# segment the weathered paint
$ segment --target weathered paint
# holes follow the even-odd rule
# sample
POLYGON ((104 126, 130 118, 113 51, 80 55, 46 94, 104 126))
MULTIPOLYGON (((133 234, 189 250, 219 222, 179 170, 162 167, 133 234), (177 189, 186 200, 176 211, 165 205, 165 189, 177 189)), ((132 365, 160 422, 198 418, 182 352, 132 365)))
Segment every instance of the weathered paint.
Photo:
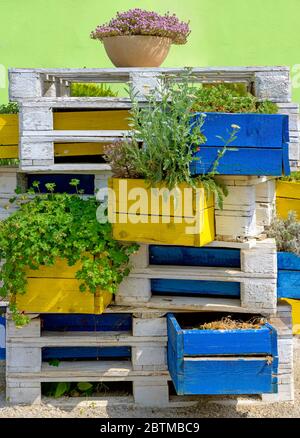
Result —
POLYGON ((0 316, 0 360, 4 360, 5 358, 6 344, 5 325, 6 325, 4 317, 0 316))
POLYGON ((278 297, 283 298, 300 299, 300 257, 295 254, 286 252, 279 252, 277 256, 278 268, 278 279, 277 283, 278 291, 278 297))
POLYGON ((277 215, 282 218, 287 218, 289 211, 295 211, 299 221, 300 219, 300 182, 284 181, 279 180, 276 184, 276 207, 277 215))

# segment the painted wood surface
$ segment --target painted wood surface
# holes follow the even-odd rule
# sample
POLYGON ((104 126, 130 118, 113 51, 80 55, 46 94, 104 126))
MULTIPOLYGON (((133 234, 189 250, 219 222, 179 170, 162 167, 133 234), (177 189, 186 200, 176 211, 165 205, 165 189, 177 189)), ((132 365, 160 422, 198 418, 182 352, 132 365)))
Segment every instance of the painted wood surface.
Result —
POLYGON ((6 326, 5 319, 4 317, 0 316, 0 360, 4 360, 5 358, 6 347, 6 343, 5 326, 6 326))
POLYGON ((300 257, 295 254, 286 252, 279 252, 277 255, 278 270, 277 289, 278 297, 283 298, 300 299, 300 257))
POLYGON ((47 361, 47 360, 56 359, 62 360, 69 359, 79 359, 83 360, 89 359, 93 359, 97 360, 113 358, 131 358, 131 348, 129 347, 68 347, 50 347, 42 349, 42 360, 47 361))
POLYGON ((112 300, 112 294, 104 291, 99 291, 94 294, 88 291, 81 292, 79 288, 81 282, 74 277, 81 265, 78 263, 70 267, 65 260, 58 259, 56 264, 52 266, 42 266, 37 270, 27 270, 27 289, 25 294, 16 294, 16 304, 19 310, 29 313, 78 313, 101 314, 112 300))
POLYGON ((287 218, 288 212, 291 211, 295 211, 299 220, 300 220, 300 182, 282 181, 278 180, 276 184, 276 205, 277 215, 282 218, 287 218))
POLYGON ((196 296, 228 296, 234 298, 240 298, 240 283, 236 282, 227 282, 192 280, 178 280, 156 279, 151 279, 151 290, 153 295, 175 295, 196 296))
POLYGON ((109 314, 105 313, 101 315, 85 314, 45 314, 41 315, 41 322, 43 330, 48 331, 70 331, 74 332, 79 331, 95 332, 102 331, 130 331, 132 328, 132 315, 125 313, 115 313, 109 314))
POLYGON ((187 329, 182 329, 176 318, 173 314, 168 314, 167 320, 168 328, 168 368, 178 395, 227 394, 252 394, 271 393, 277 391, 277 379, 273 376, 277 370, 278 365, 277 334, 275 329, 267 323, 259 329, 249 330, 232 330, 228 331, 187 329))
POLYGON ((206 196, 203 188, 199 187, 200 191, 199 194, 200 198, 199 207, 196 208, 196 203, 195 192, 190 190, 190 187, 185 184, 180 184, 178 187, 184 195, 182 199, 171 196, 168 210, 168 200, 162 195, 155 194, 151 200, 151 192, 144 180, 131 180, 133 179, 122 180, 115 178, 111 178, 108 183, 111 190, 109 193, 109 219, 113 224, 113 235, 117 240, 128 241, 134 241, 147 243, 170 244, 188 246, 202 246, 213 241, 215 236, 214 213, 214 203, 213 196, 206 196), (190 210, 187 212, 183 209, 184 201, 188 198, 190 210), (138 194, 138 189, 143 189, 145 196, 145 203, 138 194), (120 184, 124 186, 124 195, 120 191, 120 184), (156 210, 152 209, 154 204, 156 204, 156 210), (195 226, 198 220, 199 227, 195 226), (188 192, 184 192, 187 188, 188 192))
POLYGON ((169 265, 192 266, 221 267, 225 267, 240 268, 240 249, 222 248, 208 248, 204 247, 200 248, 191 247, 169 246, 162 246, 150 245, 149 249, 150 265, 169 265))
POLYGON ((48 193, 45 184, 50 183, 55 183, 55 193, 69 193, 71 194, 76 193, 76 188, 70 185, 70 181, 73 179, 77 179, 80 181, 78 186, 79 190, 84 190, 84 194, 89 195, 93 195, 95 192, 95 176, 86 174, 59 174, 52 173, 48 174, 27 174, 27 180, 28 188, 32 187, 32 183, 35 181, 40 181, 40 191, 43 193, 48 193))
POLYGON ((300 300, 290 299, 283 299, 291 305, 292 309, 292 324, 293 334, 298 335, 300 335, 300 300))
MULTIPOLYGON (((217 157, 218 152, 224 143, 217 136, 227 139, 231 130, 231 124, 237 125, 241 128, 237 134, 237 138, 230 146, 230 150, 228 150, 220 161, 218 168, 219 173, 225 175, 264 175, 281 176, 283 172, 287 175, 290 173, 288 153, 288 143, 289 139, 288 126, 288 116, 284 115, 246 114, 207 113, 203 127, 203 131, 207 139, 204 145, 200 145, 200 151, 194 154, 196 159, 190 166, 192 174, 200 174, 210 171, 217 157)), ((194 118, 192 123, 196 124, 201 116, 198 112, 194 118)))
MULTIPOLYGON (((129 115, 127 110, 106 110, 102 111, 80 111, 54 112, 53 116, 54 130, 124 130, 128 129, 128 123, 127 119, 129 115)), ((18 158, 19 128, 18 114, 0 114, 0 158, 18 158)), ((103 155, 103 143, 88 143, 56 143, 54 147, 54 157, 90 155, 103 155)))

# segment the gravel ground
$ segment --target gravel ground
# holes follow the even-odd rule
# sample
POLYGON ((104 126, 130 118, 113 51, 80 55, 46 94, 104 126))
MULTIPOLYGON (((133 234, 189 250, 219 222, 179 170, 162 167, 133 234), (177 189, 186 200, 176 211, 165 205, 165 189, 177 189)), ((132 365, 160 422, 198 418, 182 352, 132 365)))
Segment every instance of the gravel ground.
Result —
POLYGON ((13 418, 70 418, 129 418, 133 417, 140 418, 212 418, 216 417, 223 418, 271 418, 275 417, 296 418, 300 417, 300 351, 297 351, 295 366, 295 404, 286 403, 263 405, 237 405, 234 398, 227 398, 225 404, 213 403, 211 398, 203 398, 195 407, 176 409, 144 409, 124 406, 95 407, 91 406, 85 407, 65 408, 63 409, 55 407, 49 403, 44 403, 37 406, 9 406, 5 401, 3 387, 0 391, 0 418, 4 418, 8 417, 13 418))

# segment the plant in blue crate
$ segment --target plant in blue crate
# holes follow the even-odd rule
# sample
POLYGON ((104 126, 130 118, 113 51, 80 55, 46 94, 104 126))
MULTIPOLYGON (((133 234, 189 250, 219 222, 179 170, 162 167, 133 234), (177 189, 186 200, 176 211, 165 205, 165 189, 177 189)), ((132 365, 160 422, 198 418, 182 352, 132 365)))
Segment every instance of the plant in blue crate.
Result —
POLYGON ((109 58, 116 67, 159 67, 165 59, 168 54, 171 44, 185 44, 190 33, 189 23, 180 21, 175 14, 168 13, 161 15, 155 12, 143 10, 137 8, 122 12, 118 12, 115 18, 111 19, 109 23, 97 26, 95 30, 91 33, 91 38, 102 42, 109 58))
POLYGON ((276 376, 278 364, 277 339, 276 330, 264 320, 258 318, 247 320, 248 315, 240 317, 244 319, 239 322, 237 314, 234 320, 228 317, 217 319, 215 314, 191 315, 177 315, 169 314, 167 318, 168 330, 168 365, 170 374, 178 395, 249 394, 257 394, 277 392, 277 380, 276 376))
POLYGON ((146 98, 147 103, 141 107, 134 89, 129 91, 132 104, 129 120, 129 126, 132 130, 128 139, 106 148, 106 157, 112 167, 113 177, 110 182, 111 192, 110 205, 112 210, 113 230, 115 238, 122 240, 192 246, 202 246, 214 240, 214 197, 220 209, 227 194, 227 188, 216 177, 219 163, 227 152, 231 143, 235 141, 240 127, 232 124, 226 137, 221 140, 222 146, 219 150, 210 171, 194 177, 191 173, 191 163, 195 160, 200 160, 194 155, 205 141, 203 129, 207 121, 204 114, 199 123, 193 123, 193 115, 192 108, 196 101, 195 89, 189 84, 190 76, 188 72, 180 78, 181 82, 174 82, 170 78, 159 87, 149 93, 146 98), (131 195, 137 194, 139 188, 140 205, 138 209, 131 195), (195 232, 187 233, 187 223, 194 226, 195 232), (156 209, 152 207, 156 200, 159 204, 156 209), (159 202, 159 196, 163 196, 163 202, 159 202), (121 185, 126 185, 126 189, 120 189, 121 185), (124 199, 124 192, 129 199, 124 199))
POLYGON ((300 299, 300 223, 295 212, 291 211, 288 214, 286 219, 276 218, 275 217, 268 231, 268 236, 273 238, 276 240, 278 255, 277 253, 278 265, 278 297, 281 298, 300 299))
POLYGON ((218 169, 219 173, 225 175, 266 175, 279 176, 290 173, 288 151, 289 134, 288 129, 288 116, 277 114, 277 105, 268 101, 260 102, 251 94, 236 87, 223 84, 204 85, 195 90, 196 100, 192 109, 195 113, 193 122, 201 124, 202 114, 207 114, 203 132, 206 139, 200 150, 195 153, 200 160, 191 162, 191 172, 197 175, 211 170, 222 142, 221 138, 225 135, 229 126, 236 123, 240 128, 239 135, 232 144, 230 150, 220 161, 218 169))
POLYGON ((0 279, 3 283, 0 289, 0 296, 9 300, 15 322, 18 326, 29 321, 24 312, 33 313, 77 313, 100 314, 105 310, 122 279, 129 273, 129 256, 137 249, 137 245, 123 244, 113 239, 110 223, 99 223, 97 219, 97 210, 101 204, 95 196, 83 197, 78 185, 79 180, 73 180, 69 183, 77 188, 77 194, 55 193, 55 184, 51 183, 46 184, 49 193, 43 194, 39 193, 39 181, 33 184, 34 188, 25 195, 18 195, 10 201, 18 203, 19 210, 4 221, 0 222, 0 258, 5 260, 0 270, 0 279))

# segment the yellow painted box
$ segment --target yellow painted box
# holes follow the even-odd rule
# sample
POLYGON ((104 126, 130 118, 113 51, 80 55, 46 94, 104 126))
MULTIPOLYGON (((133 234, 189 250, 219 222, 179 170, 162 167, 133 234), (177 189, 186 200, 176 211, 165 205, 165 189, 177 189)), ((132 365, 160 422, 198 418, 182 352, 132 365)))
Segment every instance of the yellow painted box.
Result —
MULTIPOLYGON (((127 110, 103 110, 101 111, 79 111, 57 112, 53 114, 55 130, 125 130, 129 129, 128 124, 128 120, 129 114, 127 110)), ((19 129, 18 114, 0 114, 0 159, 7 158, 18 158, 19 129)), ((70 156, 93 155, 103 155, 103 143, 93 143, 55 143, 54 148, 54 153, 55 157, 70 156)))
POLYGON ((299 221, 300 219, 300 182, 287 181, 283 181, 279 180, 276 187, 276 203, 277 215, 283 219, 287 218, 288 212, 291 211, 295 211, 299 221))
POLYGON ((25 294, 16 294, 16 304, 18 309, 27 313, 70 313, 99 314, 103 313, 112 300, 112 294, 105 291, 99 291, 93 294, 89 291, 81 292, 79 288, 81 281, 76 279, 75 275, 81 266, 80 262, 70 267, 65 259, 57 259, 56 263, 52 266, 42 266, 37 270, 27 270, 27 289, 25 294))
POLYGON ((181 184, 170 193, 166 187, 150 187, 143 179, 125 179, 111 178, 108 183, 109 187, 108 204, 108 216, 113 228, 113 235, 116 240, 146 243, 191 246, 203 246, 214 240, 215 236, 214 209, 214 198, 212 194, 207 194, 202 186, 193 189, 186 184, 181 184))
POLYGON ((300 300, 292 299, 285 299, 282 301, 286 301, 287 302, 291 305, 292 309, 292 315, 293 333, 295 335, 300 335, 300 300))

